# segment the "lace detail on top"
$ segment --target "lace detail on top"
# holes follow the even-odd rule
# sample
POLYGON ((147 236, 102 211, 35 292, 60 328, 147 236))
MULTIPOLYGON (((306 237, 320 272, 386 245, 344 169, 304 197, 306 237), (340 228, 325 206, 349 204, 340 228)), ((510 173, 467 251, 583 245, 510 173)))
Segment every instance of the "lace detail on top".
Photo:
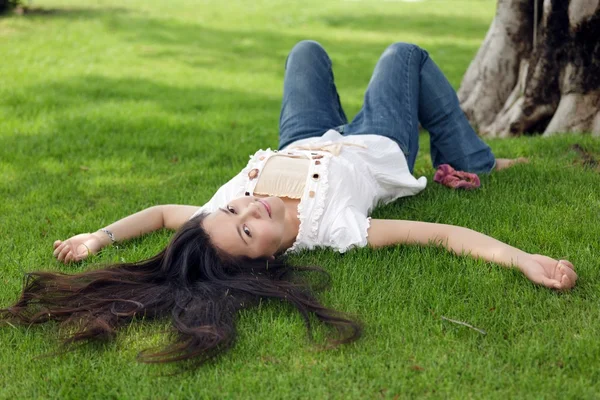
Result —
POLYGON ((297 199, 301 198, 305 187, 306 181, 310 166, 310 160, 304 156, 290 156, 278 154, 269 158, 265 165, 254 190, 255 194, 290 198, 297 199))

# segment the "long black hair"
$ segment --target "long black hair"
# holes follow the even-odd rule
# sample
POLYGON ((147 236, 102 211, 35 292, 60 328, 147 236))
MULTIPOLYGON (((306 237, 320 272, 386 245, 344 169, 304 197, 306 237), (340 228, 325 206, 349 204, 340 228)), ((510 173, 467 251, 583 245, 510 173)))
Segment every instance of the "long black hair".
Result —
POLYGON ((214 246, 202 225, 205 215, 199 215, 186 223, 177 231, 166 248, 153 257, 139 262, 114 264, 104 268, 71 275, 53 272, 34 272, 28 274, 19 300, 13 305, 0 311, 0 320, 28 324, 41 323, 52 320, 74 328, 74 333, 65 339, 65 344, 94 339, 108 340, 114 337, 118 328, 131 322, 136 315, 152 319, 170 317, 176 336, 171 344, 159 351, 142 351, 137 358, 143 362, 168 362, 192 359, 203 362, 231 347, 236 337, 235 321, 238 310, 256 305, 260 299, 278 299, 292 304, 303 316, 310 338, 312 330, 310 319, 311 315, 337 331, 336 338, 330 340, 331 346, 356 340, 361 334, 361 325, 341 313, 322 306, 306 282, 298 279, 296 271, 324 271, 316 267, 301 267, 289 265, 282 256, 274 260, 232 257, 214 246))

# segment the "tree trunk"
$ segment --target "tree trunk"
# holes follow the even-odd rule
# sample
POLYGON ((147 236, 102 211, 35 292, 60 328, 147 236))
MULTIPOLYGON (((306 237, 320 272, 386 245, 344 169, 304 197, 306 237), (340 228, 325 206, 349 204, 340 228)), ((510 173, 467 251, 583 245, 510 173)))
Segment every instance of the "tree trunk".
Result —
POLYGON ((496 16, 490 27, 482 45, 464 77, 458 94, 461 105, 470 121, 483 136, 499 137, 528 133, 541 132, 546 136, 561 132, 589 132, 600 137, 600 0, 498 0, 496 16))

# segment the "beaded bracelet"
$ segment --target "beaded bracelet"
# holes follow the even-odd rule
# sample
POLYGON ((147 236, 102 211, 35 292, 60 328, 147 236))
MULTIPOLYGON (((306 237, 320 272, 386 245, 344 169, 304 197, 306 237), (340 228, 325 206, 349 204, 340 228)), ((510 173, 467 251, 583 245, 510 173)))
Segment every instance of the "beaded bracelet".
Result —
POLYGON ((116 240, 115 241, 114 234, 112 232, 107 229, 103 229, 105 228, 99 230, 102 232, 103 232, 108 235, 111 240, 112 244, 114 244, 116 240))

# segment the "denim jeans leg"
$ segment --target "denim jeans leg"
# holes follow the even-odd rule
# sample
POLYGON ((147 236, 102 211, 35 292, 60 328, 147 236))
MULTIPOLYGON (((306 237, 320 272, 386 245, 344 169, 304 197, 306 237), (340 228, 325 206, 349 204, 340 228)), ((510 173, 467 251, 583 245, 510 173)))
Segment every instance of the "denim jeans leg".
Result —
POLYGON ((422 54, 420 76, 419 119, 422 125, 430 133, 430 151, 433 164, 436 168, 442 164, 449 164, 458 170, 480 173, 488 173, 495 167, 495 158, 489 146, 479 138, 460 107, 456 93, 444 75, 425 51, 421 50, 422 54))
POLYGON ((337 90, 335 86, 331 60, 321 45, 313 41, 301 41, 292 49, 286 61, 282 107, 280 117, 279 150, 298 140, 321 135, 330 129, 347 123, 347 119, 342 108, 337 90))
POLYGON ((345 131, 345 134, 379 134, 395 140, 406 155, 409 167, 412 173, 419 146, 418 122, 430 133, 432 161, 435 167, 445 162, 460 170, 476 172, 489 172, 495 164, 495 159, 488 146, 477 136, 460 108, 456 94, 443 74, 424 50, 415 45, 406 43, 395 43, 387 48, 378 61, 366 93, 363 107, 345 131))
POLYGON ((419 134, 418 107, 420 56, 416 54, 417 46, 401 43, 397 43, 388 47, 381 56, 376 65, 364 97, 364 102, 362 108, 349 125, 344 128, 344 134, 350 135, 371 134, 378 134, 389 138, 395 141, 406 156, 409 168, 412 173, 419 147, 419 134))

